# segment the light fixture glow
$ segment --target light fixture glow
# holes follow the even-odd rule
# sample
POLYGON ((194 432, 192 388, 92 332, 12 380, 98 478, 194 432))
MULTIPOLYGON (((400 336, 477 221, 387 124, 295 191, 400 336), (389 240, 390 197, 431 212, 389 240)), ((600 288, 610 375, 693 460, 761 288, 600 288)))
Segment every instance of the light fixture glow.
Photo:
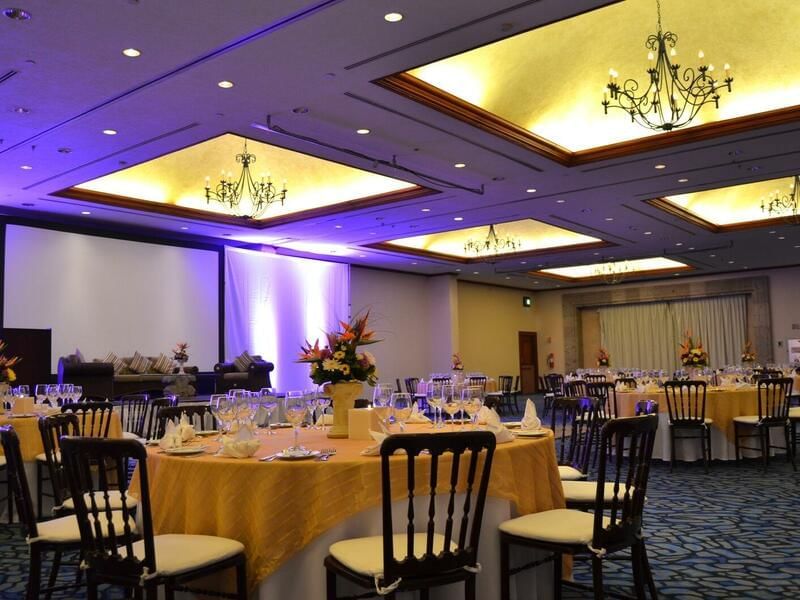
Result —
POLYGON ((111 136, 115 135, 118 133, 117 130, 111 129, 105 129, 101 131, 103 134, 111 136))
POLYGON ((32 166, 28 165, 22 165, 21 164, 20 169, 25 170, 31 170, 32 168, 32 166))
POLYGON ((652 235, 652 232, 650 231, 646 231, 642 233, 645 235, 652 235))
POLYGON ((665 164, 656 164, 654 167, 655 169, 660 170, 667 168, 665 164))
POLYGON ((122 54, 126 56, 131 58, 135 58, 141 56, 141 51, 135 48, 127 48, 122 51, 122 54))
POLYGON ((563 199, 559 199, 555 201, 557 202, 556 203, 562 204, 566 202, 567 201, 563 199))
POLYGON ((466 166, 466 164, 464 163, 455 163, 454 166, 456 168, 465 168, 466 166))
POLYGON ((226 80, 223 80, 218 82, 218 87, 225 89, 229 89, 233 87, 234 87, 234 83, 230 81, 226 80))
POLYGON ((360 135, 367 135, 372 131, 369 129, 365 128, 361 128, 356 130, 356 133, 360 135))
POLYGON ((527 190, 526 188, 526 193, 534 193, 538 190, 535 188, 528 188, 527 190))
POLYGON ((629 274, 645 271, 658 271, 668 269, 684 269, 688 266, 681 262, 662 257, 655 257, 653 258, 637 259, 625 261, 599 263, 566 267, 543 269, 541 272, 571 279, 591 279, 601 277, 597 270, 603 268, 612 270, 618 268, 622 268, 622 263, 626 263, 626 268, 625 272, 629 274))
POLYGON ((453 220, 459 222, 464 220, 464 218, 462 217, 454 217, 453 220))
POLYGON ((431 209, 429 208, 423 208, 422 207, 421 212, 425 212, 426 213, 431 211, 431 209))
POLYGON ((80 215, 91 215, 91 212, 89 211, 81 211, 80 215))
POLYGON ((687 178, 681 178, 677 180, 679 181, 677 182, 681 183, 685 183, 689 181, 689 179, 687 178))
POLYGON ((384 20, 391 23, 395 23, 400 21, 404 18, 402 14, 397 12, 391 12, 384 15, 384 20))

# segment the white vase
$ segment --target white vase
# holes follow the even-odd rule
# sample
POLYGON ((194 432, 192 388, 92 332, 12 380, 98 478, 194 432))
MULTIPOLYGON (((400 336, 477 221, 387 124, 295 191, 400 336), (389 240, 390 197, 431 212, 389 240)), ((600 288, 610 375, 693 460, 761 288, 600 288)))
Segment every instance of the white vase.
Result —
POLYGON ((356 400, 362 392, 363 387, 363 383, 359 381, 347 381, 334 384, 327 384, 325 387, 325 392, 330 395, 333 409, 333 423, 327 434, 327 437, 339 439, 348 437, 349 433, 348 421, 349 409, 354 408, 356 400))

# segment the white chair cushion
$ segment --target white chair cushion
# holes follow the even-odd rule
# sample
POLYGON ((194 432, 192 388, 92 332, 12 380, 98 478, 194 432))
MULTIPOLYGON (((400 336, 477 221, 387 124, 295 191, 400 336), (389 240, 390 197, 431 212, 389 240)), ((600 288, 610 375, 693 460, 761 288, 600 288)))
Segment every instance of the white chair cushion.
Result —
POLYGON ((752 425, 756 425, 759 421, 759 417, 756 415, 748 415, 744 416, 737 416, 733 418, 733 421, 745 424, 752 425))
MULTIPOLYGON (((69 515, 67 516, 37 523, 38 537, 34 540, 29 540, 29 543, 36 541, 56 542, 61 543, 76 542, 80 542, 80 534, 77 519, 75 515, 69 515)), ((112 519, 115 535, 118 537, 123 534, 124 528, 124 523, 122 512, 112 512, 112 519)), ((136 532, 136 526, 134 518, 129 516, 129 525, 132 532, 136 532)), ((108 530, 107 520, 104 517, 101 521, 101 526, 106 534, 108 530)))
MULTIPOLYGON (((109 498, 110 508, 113 510, 119 510, 122 508, 121 495, 118 490, 109 490, 109 498)), ((65 509, 74 510, 75 508, 74 500, 72 498, 68 498, 62 503, 61 507, 65 509)), ((96 493, 95 496, 95 501, 101 510, 105 510, 105 503, 104 499, 101 495, 96 493)), ((138 505, 138 499, 132 496, 127 496, 127 502, 128 509, 138 505)), ((84 494, 85 502, 88 509, 90 506, 90 502, 89 493, 84 494)))
MULTIPOLYGON (((597 481, 585 481, 563 480, 562 485, 566 502, 594 502, 596 498, 597 486, 597 481)), ((614 492, 614 484, 610 482, 605 483, 604 500, 606 503, 610 503, 614 492)), ((620 500, 624 497, 625 491, 624 485, 621 483, 617 493, 620 500)), ((630 494, 632 494, 634 488, 631 488, 630 494)))
POLYGON ((789 408, 789 418, 797 419, 800 418, 800 406, 796 407, 793 407, 789 408))
POLYGON ((130 439, 137 440, 141 438, 134 433, 133 433, 126 431, 122 432, 122 438, 125 439, 130 439))
MULTIPOLYGON (((357 573, 372 576, 379 576, 383 574, 383 536, 371 536, 373 537, 357 538, 337 542, 330 546, 329 551, 330 555, 349 569, 357 573)), ((400 559, 405 557, 407 552, 407 536, 403 534, 393 535, 394 557, 400 559)), ((414 555, 419 558, 425 554, 427 537, 426 533, 416 533, 414 537, 414 555)), ((444 535, 434 534, 433 545, 433 553, 437 554, 444 549, 444 535)), ((458 546, 451 540, 451 550, 455 550, 458 546)))
MULTIPOLYGON (((565 544, 588 544, 593 539, 594 513, 568 509, 555 509, 531 514, 502 522, 499 527, 501 531, 509 534, 530 539, 565 544)), ((606 526, 611 520, 605 516, 603 521, 606 526)))
POLYGON ((571 466, 559 465, 558 467, 559 475, 562 481, 565 480, 582 480, 586 478, 585 474, 571 466))
POLYGON ((0 455, 0 467, 2 467, 6 466, 7 462, 5 456, 0 455))
MULTIPOLYGON (((238 541, 226 538, 213 536, 181 534, 165 534, 154 537, 157 573, 166 576, 170 576, 205 567, 237 555, 244 552, 244 545, 238 541)), ((133 552, 140 560, 144 560, 145 555, 144 540, 133 543, 133 552)))

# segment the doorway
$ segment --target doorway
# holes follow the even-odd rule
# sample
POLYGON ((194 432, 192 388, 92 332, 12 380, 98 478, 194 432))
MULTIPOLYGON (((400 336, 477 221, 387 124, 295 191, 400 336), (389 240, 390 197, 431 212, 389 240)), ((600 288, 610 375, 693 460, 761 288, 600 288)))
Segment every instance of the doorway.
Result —
POLYGON ((520 391, 524 394, 532 394, 538 392, 538 355, 537 332, 524 332, 520 331, 518 334, 519 344, 520 386, 520 391))

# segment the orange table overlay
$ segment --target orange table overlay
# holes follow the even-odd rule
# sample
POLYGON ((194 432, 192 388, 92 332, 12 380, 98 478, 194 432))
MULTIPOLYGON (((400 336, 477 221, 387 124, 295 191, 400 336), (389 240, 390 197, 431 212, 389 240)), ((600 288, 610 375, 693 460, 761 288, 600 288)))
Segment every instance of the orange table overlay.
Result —
MULTIPOLYGON (((733 442, 734 438, 733 417, 758 414, 758 400, 756 388, 749 387, 744 389, 716 391, 707 390, 705 416, 713 420, 713 426, 723 432, 729 441, 733 442)), ((633 416, 636 402, 644 400, 656 400, 659 404, 659 412, 666 413, 668 410, 664 391, 650 393, 622 392, 617 392, 617 406, 621 416, 633 416)))
MULTIPOLYGON (((36 456, 44 452, 40 433, 38 427, 38 417, 18 417, 10 418, 7 416, 0 416, 0 425, 9 425, 13 426, 20 440, 20 445, 23 461, 28 462, 34 461, 36 456)), ((122 438, 121 420, 117 413, 112 413, 111 422, 109 428, 109 438, 122 438)), ((0 454, 4 454, 1 446, 0 448, 0 454)))
MULTIPOLYGON (((153 521, 156 534, 175 533, 218 535, 241 541, 246 546, 249 585, 252 589, 323 532, 363 511, 380 505, 381 495, 380 458, 359 455, 369 442, 350 440, 330 440, 320 431, 302 430, 300 442, 310 449, 336 448, 337 454, 328 461, 285 461, 259 462, 257 458, 271 454, 292 444, 291 430, 283 429, 273 436, 260 435, 263 443, 254 458, 240 459, 211 456, 218 444, 207 440, 207 453, 193 458, 162 454, 157 446, 148 448, 148 468, 153 521)), ((520 515, 564 507, 563 491, 558 473, 553 437, 520 439, 496 446, 488 494, 512 502, 520 515)), ((398 457, 392 473, 394 488, 402 498, 405 488, 405 457, 398 457)), ((429 475, 429 457, 418 458, 418 484, 424 487, 429 475)), ((409 426, 409 431, 431 432, 430 426, 409 426)), ((138 478, 134 478, 131 493, 138 493, 138 478)), ((446 473, 443 462, 439 472, 446 473)))

